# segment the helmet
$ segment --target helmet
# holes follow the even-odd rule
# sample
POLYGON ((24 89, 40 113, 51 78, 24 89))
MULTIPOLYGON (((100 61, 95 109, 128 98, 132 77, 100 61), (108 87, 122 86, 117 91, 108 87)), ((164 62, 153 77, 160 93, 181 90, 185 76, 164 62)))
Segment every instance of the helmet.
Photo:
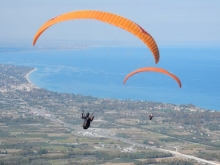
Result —
POLYGON ((86 116, 89 116, 89 113, 87 113, 86 116))

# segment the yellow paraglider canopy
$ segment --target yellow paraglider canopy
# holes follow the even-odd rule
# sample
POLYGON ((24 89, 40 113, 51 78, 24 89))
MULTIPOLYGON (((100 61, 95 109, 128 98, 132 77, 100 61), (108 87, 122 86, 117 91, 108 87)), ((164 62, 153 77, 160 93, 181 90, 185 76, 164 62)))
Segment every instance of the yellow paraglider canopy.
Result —
POLYGON ((79 11, 75 11, 63 14, 62 14, 51 19, 41 26, 35 35, 33 41, 33 45, 35 45, 37 40, 44 31, 51 26, 57 23, 70 20, 83 19, 93 19, 108 23, 109 24, 119 27, 131 33, 137 37, 141 40, 148 46, 154 57, 155 61, 155 63, 158 63, 160 55, 159 54, 159 50, 157 45, 155 41, 152 36, 148 33, 140 26, 134 22, 130 20, 115 14, 110 13, 101 11, 89 10, 83 10, 79 11))
POLYGON ((128 78, 135 74, 142 72, 146 72, 148 71, 153 72, 157 72, 162 73, 168 75, 174 79, 178 84, 181 89, 181 87, 182 85, 180 80, 177 76, 162 68, 150 67, 144 67, 146 68, 141 68, 133 71, 128 74, 125 78, 123 82, 125 84, 128 78))

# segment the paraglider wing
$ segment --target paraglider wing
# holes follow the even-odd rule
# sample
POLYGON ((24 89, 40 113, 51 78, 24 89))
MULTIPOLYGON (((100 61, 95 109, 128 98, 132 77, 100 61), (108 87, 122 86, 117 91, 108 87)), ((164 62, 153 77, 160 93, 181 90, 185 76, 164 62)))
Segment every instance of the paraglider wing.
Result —
POLYGON ((134 22, 121 16, 106 12, 91 10, 82 10, 78 11, 75 11, 63 14, 60 15, 51 19, 41 26, 34 37, 33 41, 33 45, 35 45, 37 40, 44 31, 51 26, 57 23, 70 20, 83 19, 94 19, 119 27, 131 33, 137 37, 141 40, 148 46, 154 57, 156 63, 158 63, 159 59, 159 50, 157 45, 155 41, 152 36, 148 33, 140 26, 134 22))
POLYGON ((182 86, 180 79, 178 77, 166 70, 161 68, 151 67, 144 67, 146 68, 141 68, 134 71, 133 71, 126 76, 123 82, 125 84, 128 78, 129 78, 133 75, 141 72, 148 72, 146 71, 158 72, 171 76, 178 84, 181 89, 181 85, 182 86))

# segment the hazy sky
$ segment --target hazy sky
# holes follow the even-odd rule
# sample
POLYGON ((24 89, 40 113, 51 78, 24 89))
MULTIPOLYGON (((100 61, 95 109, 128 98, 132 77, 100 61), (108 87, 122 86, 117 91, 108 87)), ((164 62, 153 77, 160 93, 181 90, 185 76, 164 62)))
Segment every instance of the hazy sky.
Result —
MULTIPOLYGON (((83 10, 87 9, 96 10, 100 10, 114 13, 130 19, 140 25, 153 36, 159 46, 172 44, 189 45, 214 45, 220 46, 220 1, 218 0, 163 0, 80 0, 42 0, 0 0, 0 40, 24 40, 31 43, 34 36, 39 27, 48 20, 53 17, 60 14, 76 10, 83 10)), ((62 40, 66 41, 70 40, 89 41, 117 41, 144 44, 131 34, 113 26, 96 21, 86 20, 79 20, 75 21, 71 21, 58 24, 50 28, 39 38, 38 42, 49 40, 58 41, 62 40)))

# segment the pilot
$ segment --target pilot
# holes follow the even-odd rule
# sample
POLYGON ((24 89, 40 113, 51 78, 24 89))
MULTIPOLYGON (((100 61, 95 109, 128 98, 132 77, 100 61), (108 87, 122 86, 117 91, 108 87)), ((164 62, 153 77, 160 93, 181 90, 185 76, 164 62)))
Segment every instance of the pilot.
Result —
POLYGON ((90 123, 93 121, 94 117, 95 116, 88 116, 91 114, 87 113, 85 117, 84 115, 84 111, 83 109, 82 115, 82 119, 84 119, 83 128, 84 129, 88 129, 90 127, 90 123))
POLYGON ((149 119, 152 120, 153 116, 153 114, 149 114, 149 119))

